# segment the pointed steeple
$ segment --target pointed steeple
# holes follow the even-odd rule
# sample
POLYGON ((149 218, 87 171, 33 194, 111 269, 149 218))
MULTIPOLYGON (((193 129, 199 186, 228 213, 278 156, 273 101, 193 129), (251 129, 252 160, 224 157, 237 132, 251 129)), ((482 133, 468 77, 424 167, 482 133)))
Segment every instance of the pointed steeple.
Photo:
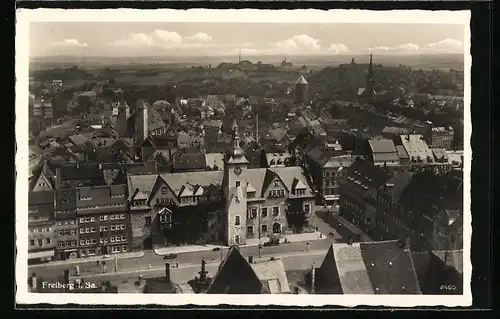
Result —
POLYGON ((247 161, 244 155, 244 152, 240 145, 240 136, 238 126, 236 120, 233 122, 232 129, 232 148, 229 154, 230 161, 235 162, 247 162, 247 161))
POLYGON ((374 93, 373 82, 373 71, 372 54, 370 54, 370 59, 368 68, 367 81, 365 90, 365 94, 366 94, 370 97, 372 97, 374 93))

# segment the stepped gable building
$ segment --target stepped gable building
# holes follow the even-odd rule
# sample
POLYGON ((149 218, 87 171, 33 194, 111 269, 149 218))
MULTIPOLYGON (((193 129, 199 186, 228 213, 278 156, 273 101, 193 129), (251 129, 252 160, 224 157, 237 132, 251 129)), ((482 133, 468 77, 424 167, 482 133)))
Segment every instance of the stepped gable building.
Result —
POLYGON ((245 244, 247 238, 265 237, 295 231, 304 231, 312 214, 313 194, 300 167, 285 167, 248 169, 248 162, 240 145, 238 128, 236 124, 233 126, 232 147, 224 159, 224 170, 161 174, 139 175, 128 174, 128 191, 131 210, 133 241, 137 244, 142 241, 153 244, 206 242, 213 241, 223 241, 227 244, 245 244))

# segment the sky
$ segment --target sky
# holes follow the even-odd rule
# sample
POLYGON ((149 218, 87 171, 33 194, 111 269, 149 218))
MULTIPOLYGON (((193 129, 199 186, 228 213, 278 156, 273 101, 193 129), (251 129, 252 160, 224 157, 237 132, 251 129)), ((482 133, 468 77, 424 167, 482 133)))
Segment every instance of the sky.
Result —
POLYGON ((39 22, 30 24, 30 57, 55 56, 59 55, 84 57, 89 56, 118 57, 163 56, 213 56, 236 55, 241 49, 242 57, 260 55, 351 55, 372 53, 381 54, 433 54, 464 53, 464 26, 456 24, 418 24, 344 23, 340 24, 316 23, 312 24, 244 23, 193 23, 101 22, 39 22))

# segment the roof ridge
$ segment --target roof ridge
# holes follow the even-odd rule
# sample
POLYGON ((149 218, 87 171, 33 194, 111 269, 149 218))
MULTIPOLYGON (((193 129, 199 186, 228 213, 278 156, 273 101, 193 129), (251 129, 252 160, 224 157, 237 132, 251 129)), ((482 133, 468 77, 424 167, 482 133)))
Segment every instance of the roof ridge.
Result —
POLYGON ((410 260, 410 261, 412 272, 415 278, 415 282, 417 286, 417 291, 418 293, 422 293, 420 285, 419 280, 414 263, 411 251, 410 250, 406 250, 403 252, 406 252, 408 257, 410 260))

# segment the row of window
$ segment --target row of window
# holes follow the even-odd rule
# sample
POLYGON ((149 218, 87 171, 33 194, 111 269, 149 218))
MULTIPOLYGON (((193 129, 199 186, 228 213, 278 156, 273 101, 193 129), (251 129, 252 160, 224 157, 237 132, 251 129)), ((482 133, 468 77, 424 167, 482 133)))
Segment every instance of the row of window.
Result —
MULTIPOLYGON (((250 235, 254 235, 254 226, 250 225, 248 226, 247 227, 247 234, 250 235)), ((261 233, 267 233, 268 229, 268 225, 262 224, 261 227, 261 233)))
MULTIPOLYGON (((102 244, 107 244, 108 242, 115 243, 119 242, 123 242, 127 241, 127 237, 125 236, 110 236, 108 241, 108 237, 104 238, 100 238, 99 243, 102 244)), ((91 245, 96 245, 97 243, 97 239, 81 239, 80 242, 80 246, 91 245)))
POLYGON ((77 241, 75 240, 73 241, 59 241, 58 243, 58 247, 60 248, 64 248, 77 247, 77 241))
MULTIPOLYGON (((115 215, 105 215, 99 216, 99 220, 101 221, 114 220, 122 220, 126 219, 126 214, 117 214, 115 215)), ((94 222, 96 221, 96 217, 92 216, 93 217, 83 217, 79 219, 80 224, 85 223, 94 222)))
POLYGON ((57 221, 56 224, 58 226, 63 226, 74 225, 76 224, 76 220, 67 220, 63 221, 57 221))
POLYGON ((268 197, 285 197, 285 190, 281 189, 279 190, 269 190, 268 195, 268 197))
POLYGON ((52 243, 52 239, 51 238, 47 238, 43 239, 44 238, 41 238, 37 239, 31 239, 30 241, 30 245, 31 247, 35 246, 38 247, 42 247, 53 244, 52 243))
POLYGON ((76 229, 72 229, 68 230, 58 231, 57 234, 59 236, 72 236, 76 235, 76 229))
POLYGON ((38 233, 51 232, 52 230, 52 228, 48 227, 50 228, 33 228, 29 229, 29 232, 32 233, 38 233))
POLYGON ((28 220, 30 223, 30 221, 34 222, 35 221, 48 221, 49 219, 49 217, 47 216, 29 216, 28 220))
POLYGON ((98 205, 83 207, 77 209, 79 210, 90 210, 104 208, 117 208, 126 206, 126 204, 104 204, 100 205, 98 205))
MULTIPOLYGON (((109 228, 112 231, 124 230, 126 229, 126 225, 124 224, 120 224, 122 225, 112 225, 108 227, 109 226, 100 226, 99 229, 100 232, 107 231, 108 231, 109 228)), ((95 227, 90 227, 86 228, 80 228, 80 229, 79 233, 82 234, 91 233, 95 233, 97 232, 97 228, 95 227)))

